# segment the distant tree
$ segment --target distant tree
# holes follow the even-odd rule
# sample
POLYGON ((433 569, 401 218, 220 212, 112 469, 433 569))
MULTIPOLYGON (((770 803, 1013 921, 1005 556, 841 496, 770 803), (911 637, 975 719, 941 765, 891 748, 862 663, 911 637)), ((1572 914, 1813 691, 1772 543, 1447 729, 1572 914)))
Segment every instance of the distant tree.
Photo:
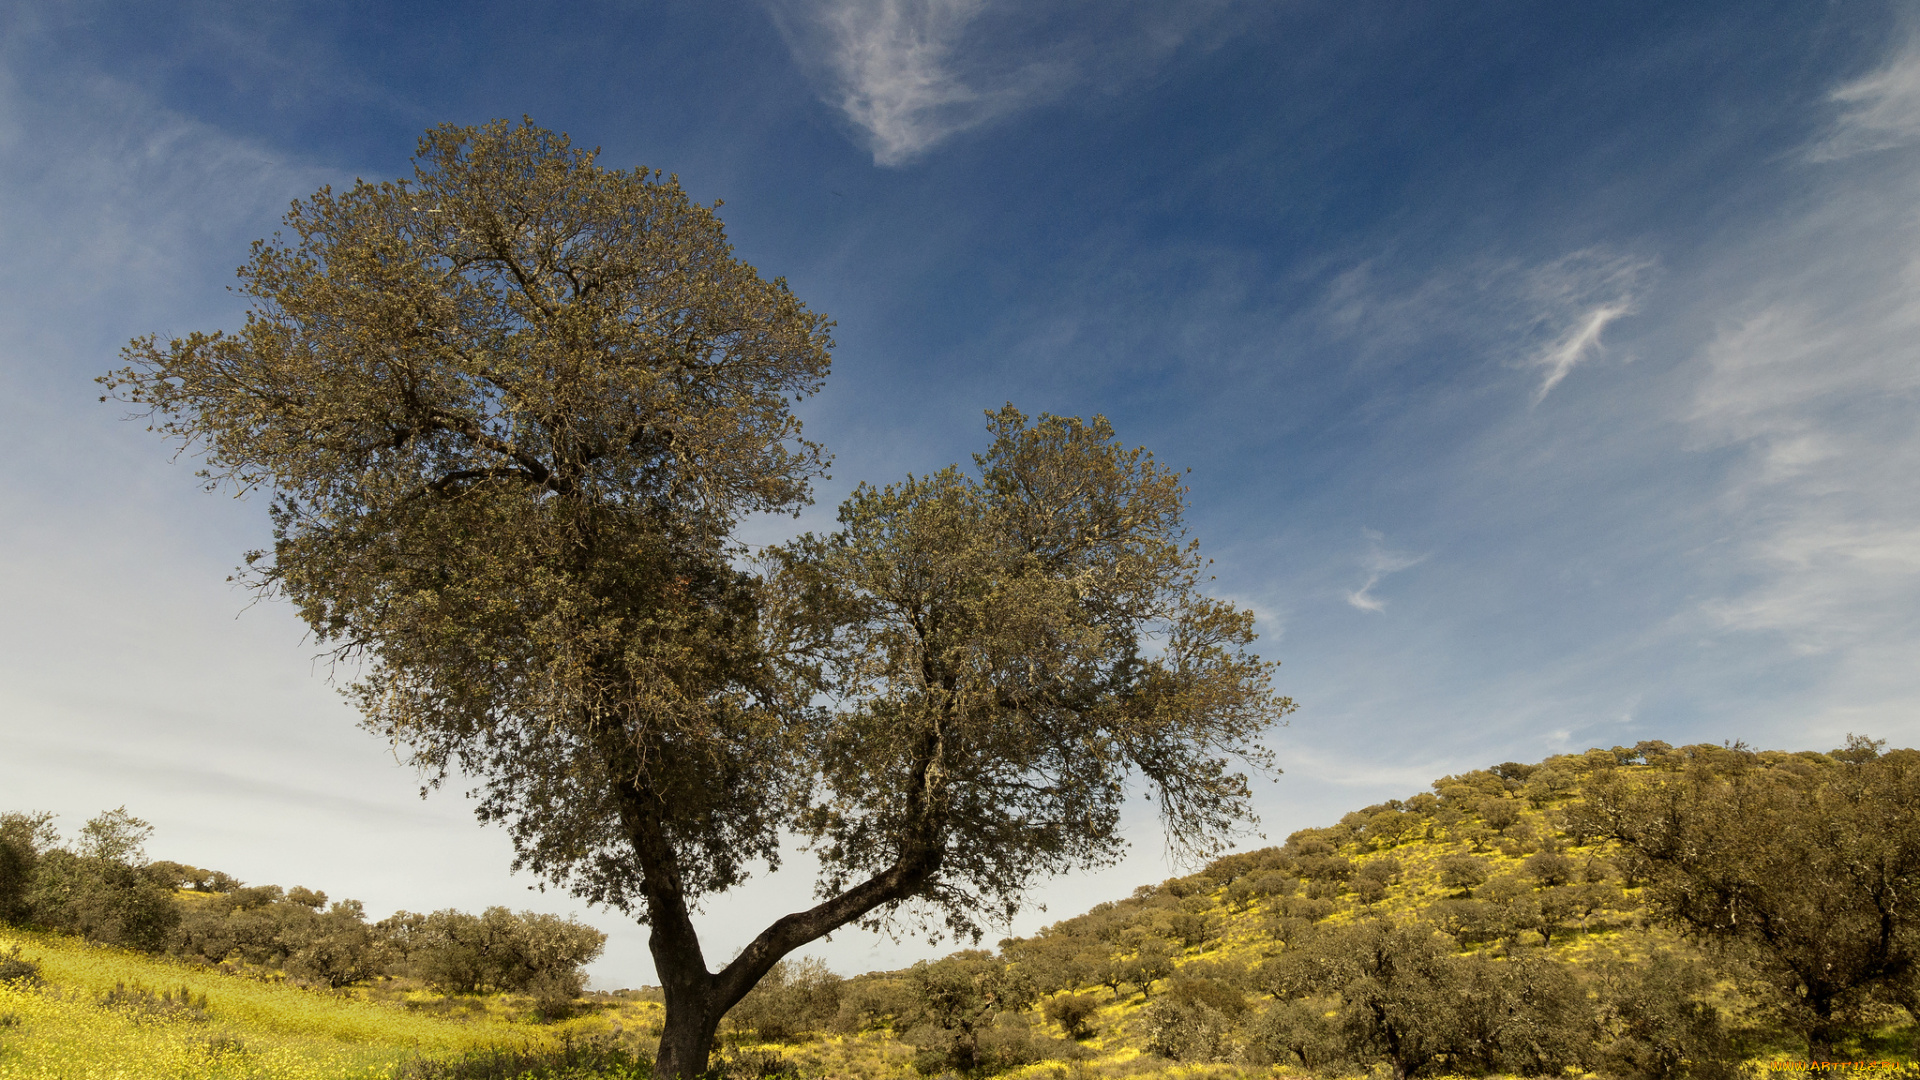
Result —
POLYGON ((324 894, 296 888, 307 896, 297 899, 290 892, 288 906, 303 908, 306 913, 287 920, 279 940, 286 953, 284 967, 289 975, 336 989, 359 982, 382 972, 384 958, 378 937, 366 920, 363 906, 356 900, 339 901, 323 912, 324 894), (316 897, 318 901, 310 904, 301 902, 316 897))
POLYGON ((1033 1004, 1037 996, 1030 982, 1016 969, 981 950, 965 950, 934 962, 917 963, 907 974, 921 1008, 919 1020, 906 1035, 921 1050, 914 1063, 917 1070, 929 1075, 950 1070, 965 1074, 980 1070, 995 1071, 1020 1063, 1031 1054, 1020 1041, 995 1038, 1002 1018, 1012 1017, 1033 1004))
POLYGON ((1463 896, 1488 880, 1491 870, 1485 860, 1470 855, 1457 853, 1443 856, 1439 862, 1440 881, 1443 886, 1462 890, 1463 896))
POLYGON ((138 868, 147 865, 144 844, 154 831, 151 824, 130 814, 124 805, 95 816, 84 824, 78 838, 77 855, 123 864, 138 868))
POLYGON ((1869 743, 1838 761, 1818 755, 1767 753, 1707 746, 1683 748, 1676 768, 1596 774, 1589 785, 1584 812, 1593 832, 1620 841, 1637 860, 1659 917, 1744 956, 1772 984, 1782 1017, 1804 1034, 1814 1058, 1833 1061, 1837 1044, 1860 1025, 1874 1000, 1897 1003, 1920 1015, 1914 987, 1920 971, 1920 752, 1902 749, 1882 755, 1869 743))
MULTIPOLYGON (((1588 1044, 1580 1029, 1577 991, 1566 971, 1551 963, 1503 961, 1455 954, 1448 940, 1424 922, 1397 924, 1369 918, 1317 933, 1278 959, 1289 961, 1268 974, 1268 985, 1286 1000, 1319 997, 1338 1006, 1332 1025, 1346 1058, 1357 1062, 1384 1061, 1398 1080, 1446 1069, 1508 1070, 1526 1075, 1549 1075, 1578 1064, 1588 1044)), ((1285 1046, 1287 1028, 1275 1026, 1264 1038, 1285 1046)), ((1280 1012, 1274 1020, 1286 1019, 1298 1031, 1298 1015, 1280 1012)), ((1295 1037, 1306 1041, 1315 1024, 1295 1037)))
POLYGON ((28 921, 32 914, 29 898, 35 868, 41 854, 57 846, 59 838, 52 824, 53 814, 45 813, 10 812, 0 813, 0 923, 22 923, 28 921))
POLYGON ((761 1042, 791 1041, 805 1034, 826 1030, 835 1020, 841 1010, 843 981, 815 957, 796 960, 786 960, 777 965, 726 1016, 729 1025, 761 1042))
POLYGON ((33 922, 107 944, 148 951, 161 950, 180 915, 169 890, 146 875, 142 845, 152 827, 120 808, 91 818, 82 828, 78 853, 57 848, 38 855, 25 901, 33 922))
POLYGON ((377 925, 406 972, 448 992, 523 991, 554 997, 576 995, 585 983, 578 970, 598 957, 604 947, 605 934, 572 920, 535 912, 517 913, 496 905, 476 915, 451 909, 424 914, 401 912, 377 925))
POLYGON ((1741 1074, 1723 1016, 1709 1001, 1715 979, 1702 965, 1676 956, 1671 950, 1655 949, 1632 962, 1611 959, 1592 966, 1599 1043, 1596 1061, 1604 1074, 1653 1080, 1731 1080, 1741 1074))
POLYGON ((646 922, 667 1005, 656 1071, 665 1078, 704 1072, 719 1019, 785 954, 851 921, 884 922, 917 903, 968 935, 1014 908, 1037 876, 1114 857, 1127 774, 1146 777, 1176 848, 1204 851, 1246 813, 1249 793, 1231 758, 1266 759, 1253 740, 1291 706, 1268 689, 1269 667, 1248 655, 1252 616, 1200 595, 1200 562, 1183 540, 1179 481, 1095 425, 1001 413, 978 481, 952 470, 887 489, 862 488, 842 510, 843 531, 785 549, 770 587, 735 567, 734 525, 747 513, 796 511, 826 459, 799 435, 790 402, 818 390, 828 367, 828 322, 732 256, 717 218, 657 174, 603 170, 561 135, 503 123, 428 132, 412 180, 321 191, 286 215, 289 238, 257 243, 240 277, 253 306, 240 332, 133 341, 106 391, 146 409, 161 433, 205 455, 207 482, 270 492, 274 549, 248 556, 255 588, 291 599, 318 639, 362 673, 349 690, 371 730, 405 747, 435 783, 455 769, 480 780, 479 816, 508 826, 521 867, 646 922), (795 832, 817 845, 822 902, 775 921, 719 971, 709 970, 689 913, 701 897, 732 889, 795 832), (822 690, 840 707, 814 710, 822 690))
POLYGON ((1345 1048, 1341 1034, 1329 1014, 1335 1012, 1336 1001, 1322 998, 1293 998, 1273 1002, 1246 1026, 1246 1055, 1250 1063, 1256 1065, 1298 1065, 1315 1073, 1326 1072, 1343 1059, 1345 1048))
POLYGON ((1146 936, 1140 942, 1125 967, 1127 981, 1138 987, 1143 997, 1149 997, 1155 983, 1172 975, 1176 969, 1174 949, 1167 942, 1157 936, 1146 936))
POLYGON ((1068 1037, 1078 1040, 1089 1038, 1093 1035, 1092 1019, 1097 1015, 1099 1007, 1094 997, 1089 995, 1067 993, 1050 998, 1044 1004, 1043 1013, 1048 1020, 1059 1025, 1068 1037))
POLYGON ((206 870, 170 860, 159 860, 147 864, 144 868, 145 876, 162 887, 173 890, 189 890, 198 892, 225 891, 215 887, 217 883, 232 880, 220 872, 206 870))

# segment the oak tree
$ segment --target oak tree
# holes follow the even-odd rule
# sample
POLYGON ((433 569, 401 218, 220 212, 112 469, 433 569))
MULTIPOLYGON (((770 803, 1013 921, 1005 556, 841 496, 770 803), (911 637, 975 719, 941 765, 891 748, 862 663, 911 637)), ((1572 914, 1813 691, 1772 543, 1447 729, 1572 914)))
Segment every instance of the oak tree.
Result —
POLYGON ((1832 755, 1752 752, 1740 747, 1693 746, 1674 753, 1664 765, 1606 770, 1589 783, 1581 826, 1624 845, 1633 874, 1646 879, 1654 911, 1668 922, 1741 956, 1774 988, 1773 1003, 1786 1021, 1805 1035, 1813 1059, 1833 1060, 1843 1039, 1865 1027, 1875 1007, 1894 1003, 1920 1015, 1914 980, 1920 975, 1920 751, 1898 750, 1882 754, 1874 743, 1857 739, 1832 755))
POLYGON ((252 586, 289 601, 342 666, 366 726, 407 753, 435 784, 456 773, 476 783, 480 817, 508 828, 520 868, 644 922, 667 1004, 657 1075, 703 1072, 719 1021, 784 955, 840 926, 934 916, 963 934, 1016 909, 1039 876, 1113 859, 1128 777, 1145 776, 1177 848, 1209 852, 1246 814, 1249 790, 1232 759, 1266 764, 1256 737, 1292 706, 1269 689, 1269 666, 1249 654, 1252 616, 1201 595, 1201 563, 1182 533, 1179 481, 1097 423, 999 413, 977 477, 954 470, 854 494, 833 536, 801 538, 747 571, 734 529, 745 514, 797 510, 826 457, 801 436, 790 402, 818 390, 830 363, 827 320, 732 255, 717 217, 657 173, 603 169, 559 134, 502 123, 428 132, 411 179, 322 190, 286 215, 287 234, 257 243, 239 278, 252 307, 240 331, 133 341, 107 392, 145 409, 159 431, 204 458, 206 483, 269 493, 274 546, 248 556, 252 586), (729 963, 710 971, 689 912, 778 861, 784 836, 810 841, 822 864, 817 904, 774 921, 729 963))

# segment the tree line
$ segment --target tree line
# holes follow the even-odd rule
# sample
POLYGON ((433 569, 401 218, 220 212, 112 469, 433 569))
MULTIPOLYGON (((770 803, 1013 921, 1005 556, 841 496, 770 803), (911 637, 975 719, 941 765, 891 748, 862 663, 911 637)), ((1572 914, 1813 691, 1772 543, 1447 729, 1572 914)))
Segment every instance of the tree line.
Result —
POLYGON ((565 1016, 585 987, 584 966, 602 954, 606 935, 569 918, 496 906, 474 914, 448 909, 427 913, 401 912, 371 923, 359 900, 330 901, 326 893, 302 886, 248 885, 230 875, 167 860, 147 861, 143 850, 152 826, 119 807, 88 820, 72 844, 63 842, 48 813, 0 813, 0 921, 82 936, 90 941, 217 966, 235 974, 286 978, 334 989, 383 977, 407 977, 448 993, 512 992, 529 995, 540 1016, 565 1016))

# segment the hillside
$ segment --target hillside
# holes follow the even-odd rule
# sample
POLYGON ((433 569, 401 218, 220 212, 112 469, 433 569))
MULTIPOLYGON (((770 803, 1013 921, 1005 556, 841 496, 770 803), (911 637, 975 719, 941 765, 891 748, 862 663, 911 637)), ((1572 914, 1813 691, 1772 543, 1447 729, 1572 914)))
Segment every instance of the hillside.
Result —
MULTIPOLYGON (((1596 776, 1627 787, 1669 776, 1711 757, 1731 755, 1754 769, 1797 773, 1841 766, 1849 754, 1752 754, 1741 749, 1644 744, 1442 777, 1426 792, 1355 811, 1331 827, 1296 832, 1282 846, 1236 854, 986 952, 965 952, 903 971, 862 976, 831 987, 818 973, 758 992, 732 1014, 736 1041, 779 1049, 801 1074, 883 1077, 904 1057, 926 1075, 1144 1076, 1369 1075, 1377 1072, 1725 1077, 1806 1057, 1807 1046, 1742 953, 1704 949, 1653 919, 1643 861, 1598 838, 1584 806, 1596 776), (1395 1033, 1355 1013, 1425 1017, 1395 1033)), ((1909 1012, 1867 1000, 1845 1053, 1886 1064, 1908 1061, 1916 1031, 1909 1012)))
MULTIPOLYGON (((1737 806, 1728 820, 1772 814, 1759 831, 1802 831, 1777 797, 1785 790, 1846 794, 1829 802, 1889 810, 1870 841, 1907 843, 1920 790, 1920 755, 1857 741, 1826 756, 1649 743, 1441 777, 1427 792, 1352 812, 1330 827, 1298 831, 1277 847, 1238 853, 1023 937, 900 970, 842 979, 809 960, 783 964, 727 1017, 716 1073, 729 1077, 1159 1077, 1536 1075, 1709 1078, 1796 1072, 1814 1037, 1831 1039, 1826 1051, 1906 1076, 1915 1039, 1910 968, 1871 972, 1833 1014, 1845 1037, 1818 1035, 1761 951, 1712 947, 1676 932, 1658 866, 1639 848, 1604 839, 1647 793, 1688 791, 1718 800, 1722 780, 1776 801, 1737 806), (1872 798, 1876 776, 1908 785, 1872 798)), ((538 984, 516 993, 452 980, 427 916, 406 916, 371 926, 379 952, 414 943, 413 961, 337 989, 265 963, 209 962, 204 927, 275 912, 297 931, 315 893, 297 889, 248 909, 238 882, 223 892, 179 891, 174 901, 191 909, 171 947, 202 949, 190 963, 40 932, 0 931, 0 997, 0 1078, 113 1076, 489 1078, 643 1076, 661 1025, 657 993, 586 994, 557 1010, 538 984)), ((1791 874, 1755 847, 1751 876, 1791 874)), ((1842 964, 1845 940, 1833 935, 1816 943, 1842 964)), ((1846 899, 1832 876, 1817 891, 1846 899)), ((1674 794, 1660 812, 1682 812, 1674 794)))

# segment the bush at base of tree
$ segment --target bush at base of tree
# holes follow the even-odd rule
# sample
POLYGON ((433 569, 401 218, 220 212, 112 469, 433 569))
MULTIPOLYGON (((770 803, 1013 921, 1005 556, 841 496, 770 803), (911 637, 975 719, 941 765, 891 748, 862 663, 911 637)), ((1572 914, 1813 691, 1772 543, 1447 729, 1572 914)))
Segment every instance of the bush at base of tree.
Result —
POLYGON ((842 1007, 842 980, 816 958, 780 962, 726 1015, 726 1022, 739 1034, 763 1042, 790 1042, 807 1034, 825 1030, 834 1022, 842 1007))

